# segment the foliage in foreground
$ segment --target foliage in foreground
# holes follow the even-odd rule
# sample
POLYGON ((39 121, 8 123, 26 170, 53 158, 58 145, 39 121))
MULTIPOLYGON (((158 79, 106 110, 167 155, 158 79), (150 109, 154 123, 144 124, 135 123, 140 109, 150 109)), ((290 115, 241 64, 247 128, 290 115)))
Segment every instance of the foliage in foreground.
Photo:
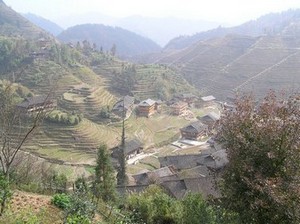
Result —
POLYGON ((279 96, 271 92, 263 101, 257 104, 251 96, 244 96, 236 100, 236 108, 232 111, 227 111, 222 120, 219 139, 227 150, 229 159, 229 163, 224 176, 223 187, 223 204, 226 208, 239 213, 242 223, 300 223, 300 193, 299 189, 300 161, 300 107, 299 96, 295 95, 288 97, 279 96))

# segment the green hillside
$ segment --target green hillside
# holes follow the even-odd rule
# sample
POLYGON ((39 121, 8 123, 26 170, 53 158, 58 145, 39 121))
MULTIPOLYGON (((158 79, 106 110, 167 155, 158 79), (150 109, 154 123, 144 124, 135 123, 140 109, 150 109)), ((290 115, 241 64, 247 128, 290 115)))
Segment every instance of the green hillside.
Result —
POLYGON ((46 36, 46 32, 40 28, 34 25, 26 19, 19 14, 14 11, 10 8, 6 6, 6 4, 2 1, 0 1, 0 31, 1 35, 10 36, 17 36, 32 39, 42 38, 42 37, 46 36))

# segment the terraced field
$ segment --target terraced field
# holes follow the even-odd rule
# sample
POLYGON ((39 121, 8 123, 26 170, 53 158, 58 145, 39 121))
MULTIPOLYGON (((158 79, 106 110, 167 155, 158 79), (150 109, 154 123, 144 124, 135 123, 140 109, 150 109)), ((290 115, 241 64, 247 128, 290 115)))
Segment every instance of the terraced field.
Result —
POLYGON ((283 35, 271 36, 264 36, 257 38, 234 36, 228 36, 224 38, 200 42, 192 46, 181 51, 177 51, 161 58, 158 62, 174 66, 181 72, 187 80, 198 88, 203 95, 213 95, 221 100, 225 100, 229 97, 231 97, 237 92, 251 91, 259 97, 264 96, 270 89, 290 91, 295 91, 300 89, 300 73, 298 60, 299 60, 300 45, 299 38, 294 36, 297 29, 288 28, 283 33, 283 35))

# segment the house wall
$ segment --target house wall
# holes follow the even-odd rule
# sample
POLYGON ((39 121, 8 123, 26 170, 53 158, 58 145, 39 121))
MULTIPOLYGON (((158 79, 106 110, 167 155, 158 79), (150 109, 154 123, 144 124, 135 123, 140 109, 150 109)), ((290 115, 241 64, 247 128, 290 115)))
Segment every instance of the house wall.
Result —
POLYGON ((206 134, 205 131, 200 132, 198 133, 194 132, 190 132, 182 131, 181 129, 181 134, 182 138, 193 140, 197 140, 202 137, 206 134))
POLYGON ((139 116, 144 116, 148 117, 155 113, 156 112, 155 108, 155 104, 151 105, 153 106, 139 106, 138 108, 139 116))

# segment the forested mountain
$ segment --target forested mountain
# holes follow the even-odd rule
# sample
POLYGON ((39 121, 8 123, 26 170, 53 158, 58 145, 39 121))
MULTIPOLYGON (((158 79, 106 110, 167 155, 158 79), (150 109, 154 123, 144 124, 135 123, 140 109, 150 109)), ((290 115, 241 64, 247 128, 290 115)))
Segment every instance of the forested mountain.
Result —
POLYGON ((26 38, 35 39, 43 37, 46 33, 45 31, 38 27, 34 25, 22 16, 7 6, 6 5, 3 1, 0 1, 0 33, 1 35, 12 36, 17 36, 26 38))
POLYGON ((34 24, 40 27, 46 31, 50 33, 55 36, 56 36, 62 32, 64 30, 60 26, 55 23, 40 16, 38 16, 34 14, 30 13, 25 13, 27 14, 22 14, 22 15, 34 24))
POLYGON ((300 20, 300 9, 295 10, 290 10, 280 13, 271 13, 263 16, 255 20, 252 20, 241 25, 233 27, 221 27, 207 31, 198 33, 194 35, 188 36, 181 36, 173 39, 166 45, 165 50, 176 49, 182 49, 191 45, 199 41, 207 40, 213 38, 218 38, 223 37, 229 34, 233 34, 249 36, 255 37, 265 35, 274 35, 278 34, 284 30, 286 26, 295 21, 300 20))
POLYGON ((155 43, 151 40, 146 38, 124 29, 118 27, 114 27, 97 24, 87 24, 83 25, 79 25, 69 28, 61 33, 58 37, 61 40, 67 43, 70 42, 76 45, 77 42, 87 40, 91 45, 96 44, 95 48, 99 50, 101 49, 104 51, 110 51, 115 48, 114 52, 116 55, 128 57, 135 55, 144 54, 154 52, 158 52, 161 48, 155 43))

